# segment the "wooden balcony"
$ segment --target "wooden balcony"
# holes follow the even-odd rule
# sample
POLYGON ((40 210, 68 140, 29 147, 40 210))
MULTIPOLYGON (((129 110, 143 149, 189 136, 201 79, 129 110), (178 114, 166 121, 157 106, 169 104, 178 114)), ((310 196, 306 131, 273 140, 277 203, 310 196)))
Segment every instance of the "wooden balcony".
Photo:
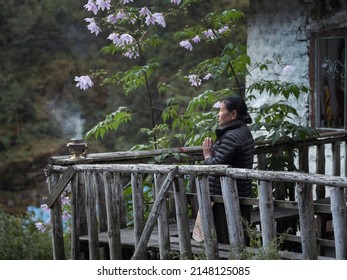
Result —
POLYGON ((328 135, 297 143, 280 143, 274 146, 269 143, 257 143, 254 169, 238 169, 225 166, 205 166, 200 163, 202 156, 201 147, 174 148, 162 150, 92 154, 83 159, 72 161, 68 155, 51 158, 45 172, 48 177, 49 196, 46 203, 51 209, 54 259, 66 259, 63 234, 62 211, 60 197, 63 191, 68 188, 70 192, 72 217, 71 222, 71 259, 192 259, 196 258, 211 259, 228 259, 243 250, 256 254, 262 247, 244 247, 244 235, 249 234, 260 238, 263 248, 281 240, 277 251, 282 259, 347 259, 346 176, 346 133, 328 135), (230 244, 217 243, 211 206, 211 201, 225 204, 230 244), (255 198, 240 198, 237 193, 236 179, 253 179, 255 198), (223 196, 210 196, 207 179, 210 174, 221 176, 223 196), (253 209, 250 228, 247 232, 243 230, 239 204, 253 205, 253 209), (193 225, 198 211, 202 219, 202 228, 205 238, 202 244, 191 239, 193 225), (281 170, 267 170, 271 161, 283 159, 286 163, 281 170), (166 155, 165 160, 160 164, 154 164, 154 157, 166 155), (331 174, 324 174, 331 167, 331 174), (316 172, 308 172, 314 168, 316 172), (153 195, 145 195, 148 191, 153 195))

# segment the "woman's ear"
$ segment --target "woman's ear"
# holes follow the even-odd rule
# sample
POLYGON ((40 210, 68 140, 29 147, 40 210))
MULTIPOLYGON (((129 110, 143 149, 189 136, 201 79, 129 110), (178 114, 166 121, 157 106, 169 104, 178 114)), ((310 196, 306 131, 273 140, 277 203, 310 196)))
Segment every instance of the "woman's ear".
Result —
POLYGON ((231 120, 236 120, 238 118, 238 114, 236 110, 232 110, 231 115, 231 120))

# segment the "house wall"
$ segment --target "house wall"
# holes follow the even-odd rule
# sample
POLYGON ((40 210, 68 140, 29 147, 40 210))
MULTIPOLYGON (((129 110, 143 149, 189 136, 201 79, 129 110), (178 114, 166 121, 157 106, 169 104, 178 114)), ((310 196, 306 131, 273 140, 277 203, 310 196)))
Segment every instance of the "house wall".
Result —
MULTIPOLYGON (((315 0, 250 0, 250 11, 248 23, 248 33, 247 50, 252 62, 249 68, 251 73, 246 79, 246 86, 262 79, 286 81, 305 86, 310 87, 313 81, 310 82, 310 62, 309 53, 310 41, 313 33, 339 28, 347 28, 347 1, 341 0, 327 0, 323 1, 315 0), (273 61, 266 70, 261 71, 255 67, 256 63, 263 63, 267 60, 273 61), (283 74, 283 70, 286 65, 293 65, 296 70, 289 74, 283 74)), ((312 100, 309 94, 301 95, 298 100, 294 97, 290 99, 291 104, 297 109, 299 116, 297 123, 304 126, 310 126, 310 101, 312 100)), ((258 99, 250 101, 250 105, 257 108, 264 104, 275 101, 274 97, 270 97, 265 94, 261 94, 254 93, 258 99)))
MULTIPOLYGON (((248 23, 248 33, 247 50, 252 62, 251 68, 251 75, 248 75, 246 82, 247 86, 262 79, 273 80, 279 80, 288 82, 292 82, 299 85, 309 86, 309 55, 308 50, 309 44, 307 40, 302 40, 302 32, 299 32, 305 24, 305 7, 299 4, 299 0, 276 0, 272 1, 260 0, 250 0, 250 13, 248 23), (264 63, 267 59, 274 62, 268 66, 268 70, 261 71, 255 67, 255 63, 264 63), (289 74, 283 74, 283 70, 286 65, 294 65, 295 71, 289 74), (275 62, 280 60, 280 63, 275 62)), ((298 123, 306 126, 309 122, 309 95, 302 95, 299 99, 293 98, 291 100, 292 104, 296 107, 300 115, 298 123)), ((269 102, 269 96, 265 94, 260 95, 256 93, 257 99, 252 101, 250 105, 257 108, 269 102)), ((271 97, 270 102, 275 100, 271 97)))
MULTIPOLYGON (((248 22, 248 37, 247 46, 248 54, 251 58, 250 73, 246 79, 246 85, 247 87, 254 82, 262 79, 271 80, 277 80, 289 82, 308 87, 314 85, 313 77, 310 77, 310 55, 309 57, 310 40, 314 32, 318 32, 347 27, 347 1, 343 0, 339 1, 326 0, 323 6, 324 1, 314 0, 250 0, 250 12, 248 22), (255 65, 258 63, 263 63, 267 60, 271 60, 274 63, 269 65, 267 70, 260 71, 255 65), (284 75, 283 70, 286 65, 294 65, 295 71, 284 75), (338 3, 338 7, 331 5, 338 3)), ((314 92, 309 94, 301 95, 298 100, 294 97, 290 99, 291 105, 295 107, 299 115, 296 123, 303 126, 310 126, 311 122, 310 117, 312 94, 314 97, 314 92)), ((257 98, 248 102, 251 107, 258 108, 263 104, 276 101, 275 97, 252 92, 257 98)), ((328 150, 326 156, 327 161, 326 174, 332 174, 332 167, 330 163, 332 158, 331 151, 328 150)), ((310 152, 310 172, 315 173, 315 151, 313 148, 310 152)), ((344 144, 341 148, 342 156, 342 166, 344 166, 344 144)))

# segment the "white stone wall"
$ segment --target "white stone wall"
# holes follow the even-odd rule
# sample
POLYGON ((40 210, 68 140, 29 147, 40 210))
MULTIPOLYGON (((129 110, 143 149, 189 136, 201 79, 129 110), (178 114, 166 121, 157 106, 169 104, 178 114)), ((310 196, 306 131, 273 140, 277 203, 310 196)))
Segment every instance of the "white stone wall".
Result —
MULTIPOLYGON (((310 33, 322 29, 326 30, 347 27, 347 1, 343 1, 341 10, 331 14, 327 13, 324 17, 314 19, 309 15, 308 11, 313 8, 314 1, 306 0, 250 0, 250 12, 248 22, 248 35, 247 48, 252 64, 249 68, 251 73, 246 80, 247 87, 254 82, 262 79, 271 80, 279 80, 293 83, 309 87, 310 83, 309 78, 309 38, 310 33), (282 63, 270 65, 267 71, 261 71, 255 67, 256 63, 263 63, 267 60, 275 61, 280 59, 282 63), (282 71, 285 65, 293 65, 296 70, 289 75, 283 75, 282 71)), ((299 115, 297 122, 300 125, 309 126, 310 122, 309 116, 310 100, 310 96, 308 95, 301 95, 299 99, 293 98, 290 101, 292 106, 296 108, 299 115)), ((258 108, 263 104, 271 102, 275 102, 274 98, 265 94, 253 93, 257 96, 257 100, 251 100, 249 106, 258 108)), ((326 150, 326 174, 332 175, 331 159, 332 160, 331 150, 326 150)), ((315 149, 310 149, 310 172, 315 173, 316 166, 315 149)), ((344 150, 346 147, 342 144, 341 151, 341 166, 344 166, 344 150)), ((346 176, 342 170, 341 175, 346 176)))
MULTIPOLYGON (((250 68, 252 74, 247 77, 246 84, 247 86, 262 79, 273 80, 279 80, 288 82, 292 82, 299 85, 309 86, 309 75, 308 71, 309 67, 308 42, 301 40, 300 28, 305 25, 305 11, 304 6, 300 5, 298 0, 277 0, 273 1, 259 0, 251 0, 248 30, 248 39, 247 44, 248 54, 251 58, 252 65, 250 68), (264 63, 267 59, 275 62, 265 71, 261 71, 253 66, 257 63, 264 63), (288 75, 284 75, 282 72, 285 65, 294 65, 295 71, 288 75), (279 59, 281 63, 276 63, 279 59)), ((298 124, 306 126, 309 122, 309 95, 303 95, 298 99, 294 98, 290 99, 295 108, 296 107, 300 115, 298 120, 298 124)), ((253 107, 258 107, 265 103, 276 101, 265 94, 261 95, 257 94, 257 99, 249 104, 253 107)))
MULTIPOLYGON (((262 79, 273 80, 279 80, 293 83, 309 87, 310 83, 309 78, 309 41, 311 32, 340 28, 347 28, 347 1, 341 1, 341 10, 331 12, 328 7, 323 16, 319 17, 309 14, 314 10, 318 10, 313 0, 250 0, 250 12, 248 22, 248 35, 247 48, 252 64, 249 68, 251 73, 246 79, 246 86, 262 79), (271 60, 275 63, 269 66, 268 71, 261 71, 255 67, 255 63, 263 63, 267 60, 271 60), (294 65, 295 71, 289 75, 283 75, 282 71, 285 65, 294 65), (275 62, 281 60, 280 64, 275 62)), ((297 123, 307 127, 310 123, 309 115, 310 105, 310 96, 307 94, 300 96, 299 100, 293 98, 289 101, 297 109, 299 116, 297 123)), ((249 104, 253 107, 258 107, 266 103, 275 102, 274 98, 264 94, 262 95, 256 94, 257 98, 249 104)))

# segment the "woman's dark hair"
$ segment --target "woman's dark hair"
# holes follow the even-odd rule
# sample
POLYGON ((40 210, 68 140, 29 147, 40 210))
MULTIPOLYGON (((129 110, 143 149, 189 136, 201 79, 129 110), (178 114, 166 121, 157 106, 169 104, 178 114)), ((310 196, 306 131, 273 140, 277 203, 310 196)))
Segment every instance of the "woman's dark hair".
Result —
POLYGON ((246 104, 242 97, 238 95, 234 95, 236 96, 231 96, 226 98, 222 101, 225 105, 228 111, 232 112, 234 110, 237 112, 239 119, 244 121, 244 122, 248 124, 252 123, 252 120, 248 112, 248 109, 246 104))

